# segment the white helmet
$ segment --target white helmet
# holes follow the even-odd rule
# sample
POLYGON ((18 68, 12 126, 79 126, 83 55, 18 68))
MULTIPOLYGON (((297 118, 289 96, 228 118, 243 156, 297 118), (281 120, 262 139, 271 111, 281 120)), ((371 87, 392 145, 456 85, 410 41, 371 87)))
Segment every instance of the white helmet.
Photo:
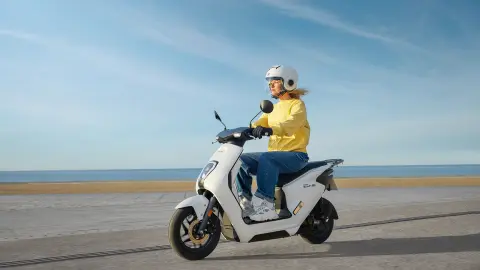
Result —
POLYGON ((277 79, 281 79, 283 82, 283 86, 286 91, 291 91, 296 89, 297 88, 298 80, 298 74, 296 70, 294 68, 281 65, 275 65, 277 66, 272 66, 267 72, 265 76, 266 81, 277 79))

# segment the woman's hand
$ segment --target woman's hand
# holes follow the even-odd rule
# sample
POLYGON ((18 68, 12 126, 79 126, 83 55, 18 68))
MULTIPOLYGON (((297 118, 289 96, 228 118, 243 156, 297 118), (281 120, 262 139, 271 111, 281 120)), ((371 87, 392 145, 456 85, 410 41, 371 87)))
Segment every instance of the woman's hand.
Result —
POLYGON ((253 129, 252 134, 253 136, 260 139, 264 136, 271 136, 273 134, 273 130, 271 128, 261 127, 263 126, 258 126, 253 129))

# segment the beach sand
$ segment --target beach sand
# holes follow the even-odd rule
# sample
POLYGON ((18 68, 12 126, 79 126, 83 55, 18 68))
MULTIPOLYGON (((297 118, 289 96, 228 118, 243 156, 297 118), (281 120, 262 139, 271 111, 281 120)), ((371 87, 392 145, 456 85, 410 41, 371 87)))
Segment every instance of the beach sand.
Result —
MULTIPOLYGON (((52 183, 0 183, 0 195, 41 194, 80 194, 103 193, 134 193, 157 192, 195 192, 195 181, 170 181, 161 180, 157 181, 130 181, 74 182, 52 183)), ((480 186, 480 176, 466 176, 464 177, 430 177, 408 178, 337 178, 336 182, 339 189, 348 188, 365 188, 388 187, 419 187, 460 186, 480 186)), ((253 188, 256 188, 255 179, 253 183, 253 188)))

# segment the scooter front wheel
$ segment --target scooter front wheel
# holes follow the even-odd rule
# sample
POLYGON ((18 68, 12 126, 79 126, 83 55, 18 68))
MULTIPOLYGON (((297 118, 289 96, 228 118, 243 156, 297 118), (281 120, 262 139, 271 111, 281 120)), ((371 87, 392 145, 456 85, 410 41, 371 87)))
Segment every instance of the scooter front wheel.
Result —
POLYGON ((174 213, 170 221, 168 235, 170 244, 173 250, 181 257, 188 260, 201 260, 211 254, 216 247, 220 239, 221 234, 220 221, 218 217, 213 214, 209 219, 207 225, 207 232, 202 236, 197 236, 196 231, 201 223, 192 207, 188 207, 186 208, 177 209, 174 213))

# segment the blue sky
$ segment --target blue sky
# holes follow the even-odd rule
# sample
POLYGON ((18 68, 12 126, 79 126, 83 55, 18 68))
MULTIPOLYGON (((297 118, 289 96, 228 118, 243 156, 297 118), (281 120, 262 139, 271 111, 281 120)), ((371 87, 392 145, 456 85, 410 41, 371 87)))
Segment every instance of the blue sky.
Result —
MULTIPOLYGON (((222 127, 214 118, 213 109, 218 110, 228 127, 245 126, 258 111, 260 100, 270 98, 265 90, 264 74, 271 65, 284 64, 296 67, 300 75, 299 84, 312 90, 305 99, 311 128, 310 159, 345 158, 345 165, 480 163, 480 34, 479 1, 469 1, 313 1, 258 0, 234 1, 125 1, 117 0, 93 1, 31 1, 5 0, 0 3, 0 170, 148 168, 202 167, 219 144, 210 144, 222 127)), ((249 143, 244 151, 262 151, 266 149, 267 139, 249 143)))

